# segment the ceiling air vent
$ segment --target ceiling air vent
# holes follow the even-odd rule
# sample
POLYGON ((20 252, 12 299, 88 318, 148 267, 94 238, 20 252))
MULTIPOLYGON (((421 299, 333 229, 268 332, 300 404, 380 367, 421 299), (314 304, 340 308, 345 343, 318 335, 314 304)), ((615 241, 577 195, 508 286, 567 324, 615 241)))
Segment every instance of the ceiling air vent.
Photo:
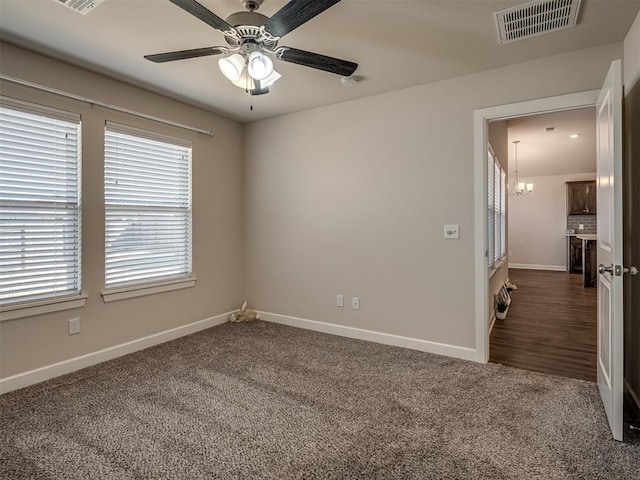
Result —
POLYGON ((576 26, 580 0, 535 0, 530 2, 495 12, 498 31, 501 45, 576 26))
POLYGON ((62 4, 70 8, 79 13, 85 15, 91 11, 105 0, 57 0, 62 4))

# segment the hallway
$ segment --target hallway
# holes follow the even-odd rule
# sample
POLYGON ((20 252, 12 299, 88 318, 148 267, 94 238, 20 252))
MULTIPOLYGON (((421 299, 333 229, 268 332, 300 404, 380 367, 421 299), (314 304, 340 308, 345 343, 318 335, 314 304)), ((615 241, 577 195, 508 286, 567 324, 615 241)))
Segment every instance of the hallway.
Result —
POLYGON ((596 381, 597 331, 597 288, 583 288, 581 275, 562 272, 516 269, 509 269, 510 282, 519 287, 511 294, 512 300, 506 320, 496 320, 490 338, 490 361, 528 370, 591 381, 596 381))

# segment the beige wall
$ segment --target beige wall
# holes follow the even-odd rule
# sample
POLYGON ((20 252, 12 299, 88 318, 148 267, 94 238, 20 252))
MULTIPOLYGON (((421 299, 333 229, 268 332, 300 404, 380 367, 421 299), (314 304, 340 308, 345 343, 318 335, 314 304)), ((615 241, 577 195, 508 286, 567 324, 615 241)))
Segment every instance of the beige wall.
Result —
POLYGON ((510 258, 511 266, 527 266, 532 268, 537 267, 541 269, 566 269, 566 239, 565 232, 567 227, 566 202, 566 186, 564 182, 595 179, 595 173, 545 176, 535 177, 521 177, 522 182, 535 184, 533 194, 521 197, 509 197, 509 226, 508 230, 510 258))
POLYGON ((240 125, 205 111, 6 44, 0 44, 0 69, 1 73, 175 121, 215 131, 214 138, 159 124, 7 83, 0 83, 0 92, 5 95, 82 114, 83 198, 83 291, 90 296, 84 308, 0 322, 0 379, 9 376, 116 345, 226 312, 235 308, 242 296, 241 269, 241 239, 242 131, 240 125), (104 304, 99 293, 104 286, 103 144, 104 120, 111 120, 190 140, 193 144, 193 266, 198 280, 194 288, 104 304), (72 336, 67 335, 67 319, 79 316, 82 333, 72 336))
MULTIPOLYGON (((508 172, 508 124, 507 120, 491 121, 488 126, 488 136, 489 142, 493 149, 496 157, 498 161, 507 174, 506 178, 507 182, 509 181, 508 172)), ((495 308, 494 295, 499 292, 503 284, 507 282, 509 275, 508 271, 509 265, 508 255, 502 265, 496 270, 492 272, 489 279, 488 294, 488 304, 487 302, 489 326, 495 313, 495 308)), ((506 212, 506 224, 508 232, 508 212, 509 207, 507 199, 506 212)), ((505 251, 508 252, 509 248, 509 238, 506 234, 506 246, 505 251)))
MULTIPOLYGON (((625 40, 624 49, 625 124, 625 173, 627 181, 625 199, 626 212, 625 231, 625 265, 634 265, 640 268, 640 188, 640 24, 640 14, 639 14, 625 40)), ((632 393, 639 411, 640 411, 640 277, 625 276, 625 378, 628 388, 632 393)))
POLYGON ((622 44, 611 44, 394 92, 262 121, 245 126, 244 251, 245 293, 254 306, 265 311, 466 347, 475 348, 474 297, 473 110, 485 107, 600 88, 611 61, 622 56, 622 44), (335 294, 360 297, 361 309, 335 308, 335 294), (443 224, 460 224, 460 240, 443 240, 443 224))

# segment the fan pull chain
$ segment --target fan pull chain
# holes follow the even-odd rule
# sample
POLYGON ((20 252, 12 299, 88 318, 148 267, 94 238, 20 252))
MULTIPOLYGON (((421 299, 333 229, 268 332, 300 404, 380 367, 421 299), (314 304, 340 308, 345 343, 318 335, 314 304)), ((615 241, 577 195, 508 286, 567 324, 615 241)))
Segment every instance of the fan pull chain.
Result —
POLYGON ((253 111, 253 96, 252 92, 249 88, 249 76, 247 73, 245 80, 245 91, 250 97, 250 111, 253 111))

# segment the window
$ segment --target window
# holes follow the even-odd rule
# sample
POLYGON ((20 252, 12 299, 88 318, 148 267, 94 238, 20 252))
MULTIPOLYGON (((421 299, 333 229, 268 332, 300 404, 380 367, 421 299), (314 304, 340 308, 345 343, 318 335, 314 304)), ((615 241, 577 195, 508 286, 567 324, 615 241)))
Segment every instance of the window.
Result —
MULTIPOLYGON (((74 295, 74 301, 81 292, 80 136, 80 116, 3 97, 0 100, 0 308, 11 311, 16 304, 20 308, 48 299, 74 295)), ((77 303, 67 308, 80 307, 77 303)))
POLYGON ((506 255, 506 173, 501 167, 490 145, 488 146, 487 183, 487 229, 488 237, 487 241, 488 261, 490 268, 495 268, 500 261, 506 255))
POLYGON ((507 187, 506 182, 506 172, 503 170, 501 170, 501 177, 500 200, 500 244, 499 259, 505 257, 506 253, 506 191, 507 187))
POLYGON ((108 122, 105 131, 105 285, 107 289, 149 284, 190 277, 192 264, 191 257, 191 143, 108 122))

